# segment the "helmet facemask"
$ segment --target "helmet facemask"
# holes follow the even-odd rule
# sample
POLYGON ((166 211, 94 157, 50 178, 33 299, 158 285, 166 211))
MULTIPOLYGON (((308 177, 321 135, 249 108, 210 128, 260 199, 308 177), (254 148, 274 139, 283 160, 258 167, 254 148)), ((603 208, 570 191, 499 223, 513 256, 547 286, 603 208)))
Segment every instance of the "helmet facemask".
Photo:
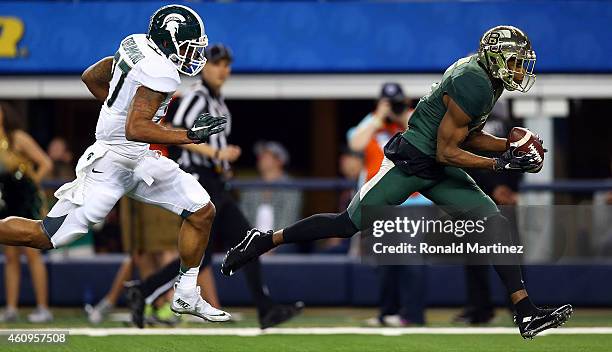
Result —
POLYGON ((176 48, 176 53, 169 54, 168 59, 176 66, 178 71, 189 76, 196 76, 202 69, 208 60, 205 57, 205 49, 209 43, 206 34, 205 36, 192 40, 187 40, 177 43, 175 39, 173 42, 176 48))
POLYGON ((508 91, 515 91, 526 92, 532 87, 535 82, 536 76, 534 72, 536 56, 527 37, 519 29, 509 26, 499 26, 488 31, 481 40, 479 56, 493 77, 501 80, 508 91))

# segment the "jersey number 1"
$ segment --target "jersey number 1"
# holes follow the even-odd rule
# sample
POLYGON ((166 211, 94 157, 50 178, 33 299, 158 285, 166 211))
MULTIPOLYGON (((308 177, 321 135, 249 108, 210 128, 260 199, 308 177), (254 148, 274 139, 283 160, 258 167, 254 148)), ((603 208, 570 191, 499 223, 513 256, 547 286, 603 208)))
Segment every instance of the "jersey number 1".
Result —
POLYGON ((119 53, 117 52, 114 57, 115 64, 113 67, 111 75, 113 75, 118 66, 121 71, 121 75, 112 93, 105 104, 110 108, 113 104, 117 98, 118 94, 124 83, 125 79, 132 68, 122 59, 120 57, 119 53))

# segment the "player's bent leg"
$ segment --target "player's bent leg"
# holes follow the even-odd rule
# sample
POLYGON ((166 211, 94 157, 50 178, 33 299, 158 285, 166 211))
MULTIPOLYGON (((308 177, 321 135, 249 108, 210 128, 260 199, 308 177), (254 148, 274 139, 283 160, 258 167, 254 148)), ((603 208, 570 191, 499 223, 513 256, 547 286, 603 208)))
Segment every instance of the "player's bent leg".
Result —
POLYGON ((15 246, 25 246, 40 249, 50 249, 54 248, 48 236, 46 235, 41 226, 41 221, 28 219, 19 217, 7 217, 7 218, 0 220, 0 244, 15 246))
POLYGON ((215 215, 215 208, 212 202, 210 202, 199 210, 190 215, 184 219, 179 234, 179 238, 178 249, 181 260, 181 266, 189 268, 198 268, 202 259, 209 240, 210 232, 215 215))
POLYGON ((412 194, 433 185, 437 181, 419 177, 415 175, 409 175, 396 166, 389 159, 384 158, 378 173, 364 185, 360 189, 354 197, 348 207, 347 211, 353 223, 357 228, 362 229, 363 225, 361 222, 362 218, 362 206, 371 206, 400 205, 412 194))
MULTIPOLYGON (((484 194, 469 175, 459 168, 445 167, 446 178, 434 186, 424 191, 423 194, 450 214, 455 216, 487 218, 487 224, 486 229, 489 240, 493 242, 512 243, 509 221, 500 214, 498 208, 492 200, 484 194)), ((519 258, 511 258, 502 262, 492 260, 493 266, 506 287, 516 311, 516 319, 521 335, 525 338, 532 338, 538 333, 547 329, 558 327, 565 323, 572 313, 572 305, 565 305, 555 309, 539 309, 530 300, 523 282, 519 258)))
POLYGON ((215 209, 208 194, 193 176, 179 169, 177 164, 164 157, 147 157, 141 161, 142 165, 137 166, 153 172, 154 183, 141 182, 130 192, 129 196, 146 203, 156 205, 182 216, 184 220, 180 228, 178 249, 181 262, 178 281, 175 285, 175 291, 171 306, 171 310, 178 314, 187 314, 194 315, 209 321, 226 321, 232 318, 229 314, 213 307, 202 298, 197 283, 199 268, 209 240, 210 231, 215 214, 215 209))
POLYGON ((275 233, 270 232, 264 233, 256 229, 248 230, 247 236, 236 246, 229 250, 222 265, 222 274, 230 276, 244 265, 258 256, 283 243, 296 243, 334 237, 351 237, 361 229, 361 206, 366 205, 399 205, 414 192, 430 185, 435 181, 425 179, 412 175, 408 175, 395 166, 392 161, 385 158, 382 163, 379 172, 359 190, 346 211, 338 214, 318 214, 302 220, 286 228, 275 233))
POLYGON ((175 291, 170 309, 178 315, 183 314, 190 314, 212 322, 220 322, 227 321, 232 317, 228 313, 213 307, 201 297, 200 287, 196 286, 200 263, 203 257, 209 239, 210 231, 215 214, 215 208, 211 201, 206 206, 190 215, 184 220, 179 236, 179 255, 181 259, 180 275, 179 280, 175 285, 175 291))
POLYGON ((50 241, 55 249, 69 244, 75 241, 87 233, 90 225, 101 222, 112 208, 122 194, 118 194, 113 197, 109 197, 107 192, 105 192, 101 185, 98 185, 98 189, 88 193, 89 200, 83 205, 75 204, 65 199, 60 199, 53 207, 42 221, 41 226, 45 235, 50 241))
POLYGON ((263 232, 255 228, 248 231, 246 237, 239 243, 228 251, 222 264, 221 270, 224 275, 229 276, 253 260, 277 246, 284 243, 294 243, 307 242, 320 239, 335 237, 349 238, 359 231, 351 220, 346 211, 338 214, 318 214, 311 216, 275 233, 273 231, 263 232))

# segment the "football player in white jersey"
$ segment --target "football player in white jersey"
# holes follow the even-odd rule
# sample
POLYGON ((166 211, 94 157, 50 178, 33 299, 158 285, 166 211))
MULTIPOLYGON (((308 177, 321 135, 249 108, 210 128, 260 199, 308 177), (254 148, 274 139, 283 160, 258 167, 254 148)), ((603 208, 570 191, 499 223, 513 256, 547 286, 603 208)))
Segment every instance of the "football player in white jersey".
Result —
POLYGON ((170 144, 174 145, 206 142, 209 136, 222 131, 226 122, 224 117, 200 115, 189 130, 165 127, 157 123, 165 113, 166 105, 180 83, 179 72, 192 76, 198 74, 205 64, 204 50, 208 43, 202 21, 196 12, 185 6, 171 5, 158 9, 151 18, 148 33, 130 35, 121 42, 115 55, 101 60, 87 69, 81 78, 93 95, 103 103, 96 128, 96 142, 88 148, 78 162, 76 170, 77 179, 63 186, 54 194, 59 200, 43 221, 12 217, 0 220, 0 244, 49 249, 68 244, 85 234, 91 224, 101 222, 120 198, 125 195, 150 204, 155 204, 184 217, 179 236, 178 248, 181 259, 180 277, 175 286, 175 292, 171 308, 176 314, 190 314, 212 321, 228 321, 231 315, 213 307, 202 299, 196 283, 200 263, 207 245, 215 211, 208 194, 191 175, 182 171, 176 163, 149 149, 149 143, 170 144))

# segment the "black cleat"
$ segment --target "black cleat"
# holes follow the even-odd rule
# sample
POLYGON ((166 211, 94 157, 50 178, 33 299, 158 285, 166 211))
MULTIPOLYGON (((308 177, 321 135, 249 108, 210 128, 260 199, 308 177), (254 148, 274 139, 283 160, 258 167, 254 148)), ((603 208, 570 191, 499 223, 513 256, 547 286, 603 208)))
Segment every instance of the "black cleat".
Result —
POLYGON ((275 305, 259 318, 259 321, 261 329, 266 329, 283 323, 290 320, 296 316, 300 314, 304 307, 304 302, 298 301, 291 305, 275 305))
POLYGON ((492 322, 495 316, 493 309, 482 308, 480 309, 471 308, 467 308, 459 314, 453 318, 452 322, 472 325, 479 325, 488 324, 492 322))
POLYGON ((223 261, 221 268, 222 274, 229 276, 233 275, 238 270, 246 264, 274 247, 272 240, 273 231, 269 231, 265 233, 256 229, 252 229, 247 232, 246 237, 238 244, 228 251, 223 261))
POLYGON ((571 305, 567 304, 555 309, 540 309, 534 315, 522 317, 518 316, 515 317, 515 321, 519 328, 521 335, 524 339, 532 339, 541 332, 552 328, 556 328, 564 324, 569 318, 573 312, 573 309, 571 305))
POLYGON ((144 328, 144 320, 145 298, 141 289, 138 281, 131 281, 125 283, 126 291, 125 295, 127 300, 127 305, 131 313, 132 323, 139 328, 144 328))

